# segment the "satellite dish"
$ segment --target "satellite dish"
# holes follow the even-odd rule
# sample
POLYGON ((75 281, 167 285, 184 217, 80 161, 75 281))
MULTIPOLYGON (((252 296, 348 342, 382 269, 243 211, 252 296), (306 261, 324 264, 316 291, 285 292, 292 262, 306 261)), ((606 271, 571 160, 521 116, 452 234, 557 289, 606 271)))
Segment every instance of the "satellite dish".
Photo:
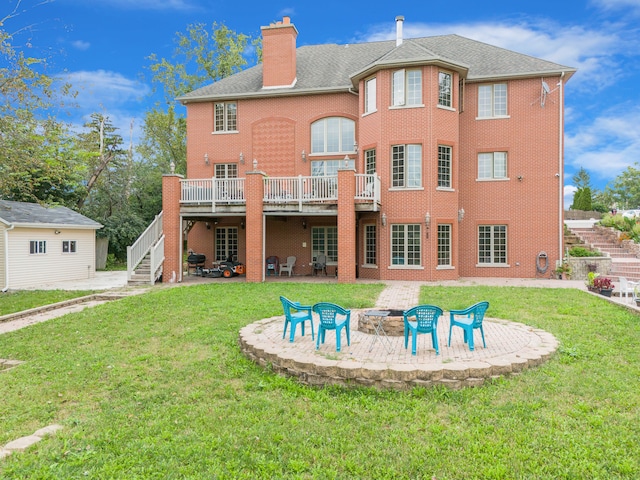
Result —
POLYGON ((545 94, 549 94, 550 92, 550 88, 548 84, 543 80, 542 83, 542 87, 545 94))

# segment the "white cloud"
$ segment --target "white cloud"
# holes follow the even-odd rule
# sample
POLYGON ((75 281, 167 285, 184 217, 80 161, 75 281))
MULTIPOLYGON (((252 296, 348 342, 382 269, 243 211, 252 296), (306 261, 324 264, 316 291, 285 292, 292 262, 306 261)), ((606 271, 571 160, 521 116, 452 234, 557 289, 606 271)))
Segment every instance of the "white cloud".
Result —
POLYGON ((638 13, 640 13, 640 0, 592 0, 592 4, 602 9, 607 11, 625 9, 629 9, 634 10, 638 13))
POLYGON ((71 42, 71 44, 74 48, 78 50, 85 51, 89 49, 91 45, 89 42, 84 41, 80 40, 76 40, 76 41, 71 42))
POLYGON ((187 11, 191 11, 201 9, 193 0, 102 0, 102 5, 111 5, 117 8, 141 10, 164 10, 187 11))
POLYGON ((570 185, 565 185, 564 188, 564 208, 565 210, 569 209, 573 202, 573 199, 574 195, 577 190, 578 189, 574 186, 570 185))

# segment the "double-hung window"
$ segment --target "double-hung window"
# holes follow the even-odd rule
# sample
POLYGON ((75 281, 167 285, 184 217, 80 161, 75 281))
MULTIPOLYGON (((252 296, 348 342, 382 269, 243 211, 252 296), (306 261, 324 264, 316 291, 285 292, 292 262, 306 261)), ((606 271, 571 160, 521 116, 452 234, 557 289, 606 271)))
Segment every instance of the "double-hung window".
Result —
POLYGON ((439 72, 439 88, 438 105, 446 107, 452 107, 452 74, 445 72, 439 72))
POLYGON ((312 249, 313 259, 317 258, 318 255, 323 254, 327 257, 327 262, 337 262, 338 234, 336 226, 329 226, 327 227, 312 227, 312 249))
POLYGON ((486 152, 478 154, 478 179, 507 179, 507 152, 486 152))
POLYGON ((216 261, 226 261, 228 258, 236 256, 238 251, 238 227, 218 227, 215 232, 216 238, 215 247, 216 261))
POLYGON ((484 118, 503 117, 507 116, 507 84, 495 84, 491 85, 480 85, 478 88, 478 118, 484 118))
POLYGON ((234 163, 228 164, 215 164, 215 177, 220 179, 231 178, 238 178, 238 165, 234 163))
POLYGON ((421 266, 421 224, 395 224, 391 226, 391 264, 401 266, 421 266))
POLYGON ((377 265, 377 236, 376 225, 372 224, 364 225, 364 261, 365 265, 377 265))
POLYGON ((376 99, 377 89, 377 85, 376 76, 365 81, 364 111, 365 114, 374 112, 377 110, 376 99))
POLYGON ((342 117, 329 117, 318 120, 311 125, 311 154, 343 154, 355 152, 355 122, 350 119, 342 117))
POLYGON ((376 149, 370 149, 365 151, 365 174, 376 174, 376 149))
POLYGON ((478 263, 482 265, 506 265, 507 261, 507 225, 480 225, 478 228, 478 263))
POLYGON ((439 224, 437 228, 437 265, 441 267, 447 266, 451 266, 451 236, 452 228, 451 224, 439 224))
POLYGON ((77 242, 74 240, 65 240, 63 241, 62 242, 62 253, 76 253, 77 251, 77 242))
POLYGON ((408 70, 402 69, 393 72, 392 85, 392 101, 393 106, 410 106, 422 104, 422 74, 421 70, 408 70))
POLYGON ((451 165, 452 157, 452 149, 450 146, 440 145, 438 147, 438 182, 437 186, 441 188, 451 188, 452 184, 451 179, 452 163, 451 165))
POLYGON ((400 188, 418 188, 422 186, 422 146, 418 144, 411 144, 407 145, 398 145, 392 146, 392 156, 391 160, 392 176, 392 186, 400 188))
POLYGON ((30 255, 46 254, 46 241, 32 241, 34 240, 30 241, 30 255))
POLYGON ((214 132, 233 132, 237 131, 237 104, 234 102, 220 102, 214 104, 214 132))

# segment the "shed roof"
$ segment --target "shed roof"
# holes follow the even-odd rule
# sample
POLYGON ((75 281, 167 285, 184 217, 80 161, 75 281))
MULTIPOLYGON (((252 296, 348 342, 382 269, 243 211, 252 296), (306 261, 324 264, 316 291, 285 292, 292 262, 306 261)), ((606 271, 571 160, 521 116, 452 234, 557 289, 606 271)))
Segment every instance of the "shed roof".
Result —
POLYGON ((103 225, 81 214, 63 206, 44 206, 34 203, 0 200, 0 221, 8 225, 18 226, 39 227, 58 227, 63 228, 68 227, 88 229, 101 229, 103 225))

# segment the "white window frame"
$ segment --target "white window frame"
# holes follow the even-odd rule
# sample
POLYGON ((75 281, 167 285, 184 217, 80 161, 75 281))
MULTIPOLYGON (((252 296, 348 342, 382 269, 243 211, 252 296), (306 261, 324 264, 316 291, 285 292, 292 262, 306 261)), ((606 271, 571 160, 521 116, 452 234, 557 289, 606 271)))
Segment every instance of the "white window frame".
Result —
POLYGON ((391 168, 392 188, 402 188, 409 189, 422 187, 422 144, 407 144, 405 145, 392 145, 391 150, 391 168))
POLYGON ((373 113, 377 111, 377 80, 375 76, 371 78, 366 80, 365 83, 364 108, 364 114, 368 114, 373 113))
POLYGON ((444 268, 452 266, 452 231, 453 229, 452 224, 437 224, 437 268, 444 268))
POLYGON ((316 121, 311 124, 311 154, 320 155, 345 154, 355 154, 355 121, 345 117, 326 117, 316 121))
POLYGON ((62 253, 65 254, 73 254, 77 253, 77 241, 75 240, 63 240, 62 243, 62 253))
POLYGON ((32 240, 28 243, 30 243, 30 255, 44 255, 48 252, 46 252, 47 241, 45 240, 32 240))
POLYGON ((438 159, 437 182, 437 188, 450 190, 452 187, 452 162, 453 148, 448 145, 438 145, 438 159))
POLYGON ((365 174, 377 174, 376 153, 376 148, 370 149, 365 150, 364 156, 365 162, 365 174))
POLYGON ((232 132, 237 133, 237 102, 216 102, 214 105, 214 133, 227 133, 232 132))
POLYGON ((507 225, 478 225, 478 266, 508 266, 508 230, 507 225))
POLYGON ((453 108, 453 91, 452 86, 453 76, 450 72, 439 71, 438 78, 439 83, 438 98, 438 106, 448 108, 453 108))
POLYGON ((508 157, 507 152, 480 152, 478 155, 478 180, 508 180, 508 157))
POLYGON ((226 163, 224 164, 215 164, 214 169, 214 177, 219 179, 223 179, 238 178, 238 164, 234 163, 226 163))
POLYGON ((392 224, 390 229, 391 233, 391 256, 390 261, 391 267, 400 268, 422 268, 422 228, 421 224, 392 224))
POLYGON ((226 261, 229 256, 238 255, 238 227, 216 227, 215 232, 215 257, 217 262, 226 261))
POLYGON ((326 256, 328 265, 333 265, 337 264, 338 256, 338 237, 337 226, 315 226, 311 228, 312 258, 312 262, 315 261, 318 255, 323 254, 326 256))
POLYGON ((422 97, 422 71, 419 69, 401 69, 393 72, 392 77, 392 107, 408 107, 423 106, 422 97))
POLYGON ((508 91, 506 83, 497 83, 499 84, 481 85, 478 86, 478 119, 503 118, 508 118, 508 91))
POLYGON ((363 227, 364 231, 363 242, 364 262, 364 266, 371 267, 377 265, 377 228, 376 224, 364 224, 363 227))

